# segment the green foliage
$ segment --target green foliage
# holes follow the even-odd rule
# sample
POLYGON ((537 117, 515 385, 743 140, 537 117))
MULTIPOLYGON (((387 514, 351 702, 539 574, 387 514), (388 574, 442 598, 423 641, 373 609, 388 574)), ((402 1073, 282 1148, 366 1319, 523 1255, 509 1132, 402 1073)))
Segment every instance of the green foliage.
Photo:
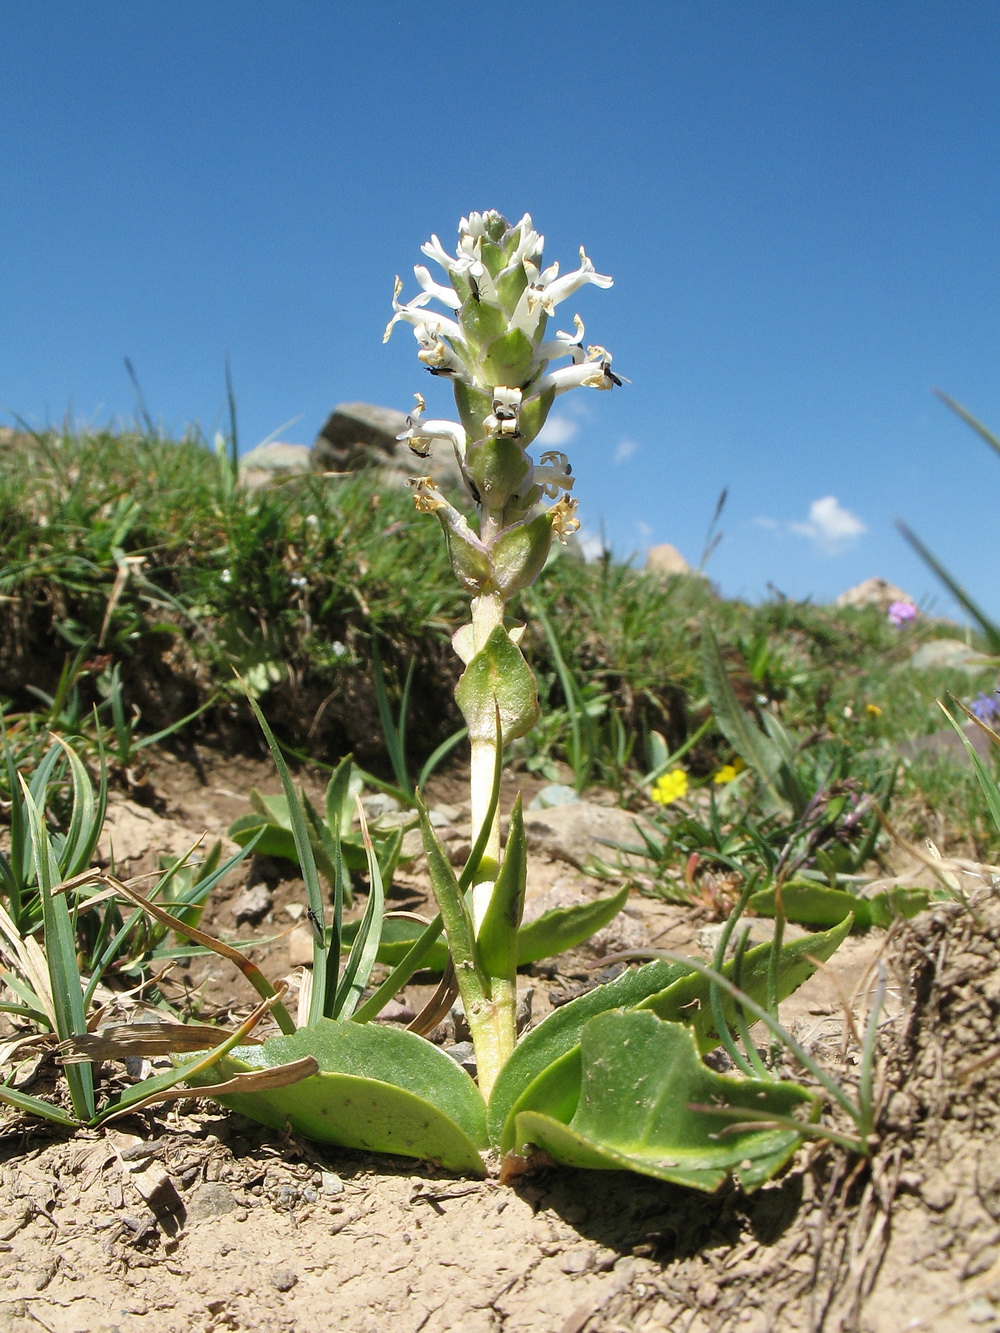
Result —
MULTIPOLYGON (((345 906, 351 906, 352 894, 348 872, 366 870, 368 862, 365 832, 353 832, 352 823, 356 799, 363 786, 362 776, 347 755, 334 771, 327 788, 322 816, 304 792, 299 792, 299 802, 305 818, 305 830, 314 863, 332 890, 341 881, 345 906), (336 862, 338 847, 342 865, 336 862)), ((228 835, 241 847, 253 841, 258 854, 288 860, 301 866, 295 833, 293 807, 287 794, 265 796, 253 787, 248 796, 254 812, 237 818, 229 828, 228 835)), ((400 859, 403 831, 401 827, 390 832, 373 835, 372 840, 383 882, 390 882, 400 859)))
POLYGON ((715 1192, 731 1173, 748 1193, 759 1187, 784 1166, 802 1139, 792 1116, 800 1107, 815 1112, 816 1100, 806 1089, 789 1082, 731 1077, 714 1073, 701 1062, 691 1032, 680 1023, 662 1022, 647 1011, 612 1011, 597 1016, 586 1025, 581 1038, 579 1092, 571 1119, 564 1120, 565 1106, 557 1095, 553 1103, 540 1096, 516 1117, 514 1145, 519 1152, 534 1144, 565 1165, 598 1169, 625 1169, 706 1192, 715 1192), (780 1127, 733 1123, 734 1110, 792 1123, 780 1127))

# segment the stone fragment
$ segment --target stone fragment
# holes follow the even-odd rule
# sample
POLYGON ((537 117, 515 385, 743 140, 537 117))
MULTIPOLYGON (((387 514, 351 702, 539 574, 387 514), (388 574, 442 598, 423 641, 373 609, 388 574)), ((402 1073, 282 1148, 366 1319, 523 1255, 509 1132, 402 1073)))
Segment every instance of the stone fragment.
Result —
POLYGON ((572 804, 580 801, 580 795, 576 789, 566 784, 558 783, 553 783, 539 790, 528 806, 529 810, 543 810, 572 804))
POLYGON ((915 650, 910 660, 911 667, 918 670, 935 670, 946 669, 961 670, 972 676, 979 674, 986 666, 983 652, 971 646, 962 640, 951 638, 942 638, 928 641, 915 650))
POLYGON ((289 967, 307 966, 311 967, 313 962, 313 932, 307 925, 300 925, 289 931, 288 938, 289 967))
POLYGON ((685 559, 674 546, 668 543, 663 543, 649 548, 646 559, 645 566, 646 571, 665 576, 669 576, 678 574, 687 575, 695 573, 685 559))
POLYGON ((839 607, 850 607, 859 608, 874 606, 884 613, 888 612, 889 606, 895 602, 905 602, 913 604, 913 598, 903 590, 881 577, 872 577, 840 594, 836 599, 835 605, 839 607))
POLYGON ((237 925, 247 922, 256 925, 270 910, 273 903, 273 896, 270 888, 263 880, 247 886, 238 896, 233 903, 233 916, 237 925))
POLYGON ((186 1207, 187 1221, 191 1223, 224 1215, 237 1209, 238 1203, 227 1186, 221 1183, 207 1182, 198 1186, 191 1195, 186 1207))
POLYGON ((616 844, 634 847, 641 845, 641 839, 636 827, 636 816, 616 807, 607 807, 580 800, 572 804, 545 810, 526 812, 525 831, 529 851, 545 853, 554 859, 564 860, 582 869, 595 858, 614 864, 620 857, 627 862, 628 854, 616 850, 616 844))

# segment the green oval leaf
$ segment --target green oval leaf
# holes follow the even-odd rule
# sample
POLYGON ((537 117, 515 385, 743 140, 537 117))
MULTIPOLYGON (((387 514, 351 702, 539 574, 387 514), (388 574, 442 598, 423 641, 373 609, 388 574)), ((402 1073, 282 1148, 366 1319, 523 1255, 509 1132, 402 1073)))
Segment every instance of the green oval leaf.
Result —
POLYGON ((595 1169, 624 1169, 712 1193, 733 1173, 747 1191, 757 1188, 785 1165, 801 1138, 795 1130, 773 1122, 757 1125, 725 1113, 727 1108, 790 1118, 797 1108, 816 1105, 809 1091, 793 1083, 739 1079, 714 1073, 701 1062, 692 1031, 682 1024, 662 1021, 649 1011, 610 1011, 590 1019, 582 1032, 580 1097, 569 1123, 541 1110, 524 1111, 516 1117, 515 1147, 524 1152, 533 1144, 562 1164, 595 1169))
MULTIPOLYGON (((873 926, 886 928, 897 915, 909 919, 936 901, 946 901, 954 897, 948 891, 925 888, 896 888, 865 898, 823 885, 801 882, 782 886, 783 909, 788 919, 802 925, 827 926, 838 923, 853 913, 855 929, 865 930, 873 926)), ((754 894, 747 905, 762 916, 773 917, 775 913, 775 894, 772 888, 754 894)))
POLYGON ((683 965, 656 961, 637 969, 629 969, 611 982, 596 988, 555 1010, 521 1038, 512 1055, 498 1076, 491 1095, 488 1110, 488 1128, 491 1142, 500 1146, 506 1134, 505 1125, 512 1108, 524 1091, 548 1066, 578 1045, 583 1027, 591 1017, 608 1009, 634 1006, 644 999, 663 990, 672 982, 689 974, 683 965))
POLYGON ((517 944, 519 966, 550 957, 574 947, 590 937, 616 917, 625 905, 629 895, 629 886, 625 885, 617 894, 566 907, 553 909, 519 928, 517 944))
POLYGON ((492 631, 483 647, 472 659, 463 673, 456 688, 456 700, 468 727, 470 737, 475 740, 492 741, 496 735, 496 710, 499 706, 504 743, 526 734, 534 724, 540 712, 534 677, 525 659, 505 628, 499 625, 492 631))
POLYGON ((479 1150, 486 1146, 485 1108, 477 1088, 465 1072, 443 1052, 415 1034, 381 1026, 321 1019, 314 1026, 272 1038, 259 1047, 243 1047, 219 1061, 201 1082, 211 1082, 248 1070, 285 1064, 308 1055, 317 1059, 321 1071, 288 1087, 219 1097, 223 1104, 259 1122, 279 1129, 288 1126, 308 1139, 342 1146, 437 1161, 447 1169, 482 1176, 485 1172, 479 1150))

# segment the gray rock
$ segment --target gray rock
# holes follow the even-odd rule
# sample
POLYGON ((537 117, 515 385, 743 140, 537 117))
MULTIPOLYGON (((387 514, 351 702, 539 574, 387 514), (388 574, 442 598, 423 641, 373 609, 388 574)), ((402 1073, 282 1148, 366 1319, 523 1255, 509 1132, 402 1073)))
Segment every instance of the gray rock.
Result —
POLYGON ((429 813, 433 824, 435 815, 439 815, 446 823, 455 824, 461 822, 468 810, 468 805, 464 809, 456 805, 438 802, 429 813))
POLYGON ((268 885, 262 881, 247 886, 233 903, 233 916, 237 925, 247 922, 255 925, 270 911, 273 901, 273 895, 268 885))
POLYGON ((472 1041, 463 1041, 444 1048, 445 1053, 449 1056, 472 1076, 475 1077, 477 1067, 475 1057, 474 1047, 472 1041))
POLYGON ((270 474, 291 474, 307 472, 311 467, 311 451, 309 446, 279 442, 274 442, 258 446, 242 456, 239 461, 240 473, 260 471, 270 474))
POLYGON ((841 594, 836 599, 835 604, 840 607, 853 607, 858 608, 874 606, 884 613, 888 611, 889 606, 895 602, 905 602, 913 604, 913 599, 903 590, 880 577, 875 577, 866 580, 841 594))
POLYGON ((950 638, 932 640, 921 645, 913 654, 910 660, 911 666, 918 670, 936 670, 945 669, 962 670, 971 676, 979 674, 989 664, 984 661, 984 654, 961 640, 950 638))
POLYGON ((467 492, 453 449, 442 444, 425 459, 416 454, 396 437, 407 430, 407 416, 402 412, 361 402, 339 404, 325 423, 311 449, 312 467, 323 472, 349 473, 373 466, 379 467, 386 479, 401 485, 411 476, 431 476, 443 490, 467 492))
POLYGON ((553 783, 541 789, 531 801, 528 808, 532 810, 542 810, 569 805, 580 801, 580 796, 576 789, 565 784, 553 783))
POLYGON ((689 575, 695 573, 689 564, 673 545, 666 542, 649 548, 645 564, 645 569, 650 572, 669 577, 676 574, 689 575))
POLYGON ((186 1209, 188 1222, 195 1222, 229 1213, 239 1208, 238 1201, 234 1198, 228 1186, 221 1183, 207 1182, 198 1186, 187 1202, 186 1209))
POLYGON ((529 851, 545 853, 554 859, 562 859, 582 869, 595 858, 613 863, 619 856, 628 861, 629 857, 607 843, 636 847, 641 845, 641 839, 636 827, 636 816, 619 808, 600 806, 586 801, 578 801, 572 804, 550 809, 528 812, 524 823, 529 851))
POLYGON ((388 815, 400 812, 402 808, 401 801, 387 793, 378 792, 362 797, 362 805, 369 820, 383 818, 388 815))
POLYGON ((381 407, 361 402, 351 402, 338 405, 326 421, 312 447, 312 463, 315 468, 325 471, 354 471, 371 464, 388 462, 397 453, 397 436, 407 429, 406 414, 395 409, 381 407))

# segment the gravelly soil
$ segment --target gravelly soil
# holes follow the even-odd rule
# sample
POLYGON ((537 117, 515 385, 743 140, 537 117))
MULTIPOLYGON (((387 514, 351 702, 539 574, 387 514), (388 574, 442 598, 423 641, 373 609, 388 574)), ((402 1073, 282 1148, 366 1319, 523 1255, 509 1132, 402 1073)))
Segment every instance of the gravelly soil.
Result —
MULTIPOLYGON (((422 1165, 324 1149, 282 1137, 198 1102, 124 1120, 103 1133, 65 1136, 10 1118, 0 1129, 0 1328, 15 1333, 139 1330, 344 1330, 350 1333, 517 1333, 611 1333, 632 1329, 762 1333, 768 1330, 1000 1330, 1000 1061, 995 1061, 1000 985, 1000 898, 974 871, 963 877, 972 908, 948 904, 892 935, 851 939, 829 969, 802 989, 784 1018, 835 1068, 843 1037, 842 994, 863 993, 875 957, 886 959, 891 992, 881 1036, 879 1144, 869 1165, 822 1146, 804 1150, 786 1176, 749 1199, 731 1189, 712 1199, 621 1173, 541 1172, 509 1186, 456 1179, 422 1165)), ((200 773, 177 763, 154 774, 163 804, 147 822, 147 842, 190 841, 207 827, 213 837, 246 808, 239 795, 262 774, 206 760, 200 773)), ((692 948, 699 922, 690 911, 638 899, 628 927, 692 948)), ((581 953, 552 975, 526 979, 546 996, 589 960, 581 953)), ((207 1004, 240 1005, 245 998, 213 971, 207 1004)), ((540 895, 571 872, 544 859, 532 868, 540 895)), ((267 933, 290 928, 281 914, 297 886, 277 887, 267 933)), ((258 958, 273 976, 288 964, 287 935, 258 958)), ((231 929, 235 882, 213 907, 217 923, 231 929)), ((580 872, 571 873, 581 894, 596 891, 580 872)), ((131 846, 136 868, 154 848, 131 846)))

